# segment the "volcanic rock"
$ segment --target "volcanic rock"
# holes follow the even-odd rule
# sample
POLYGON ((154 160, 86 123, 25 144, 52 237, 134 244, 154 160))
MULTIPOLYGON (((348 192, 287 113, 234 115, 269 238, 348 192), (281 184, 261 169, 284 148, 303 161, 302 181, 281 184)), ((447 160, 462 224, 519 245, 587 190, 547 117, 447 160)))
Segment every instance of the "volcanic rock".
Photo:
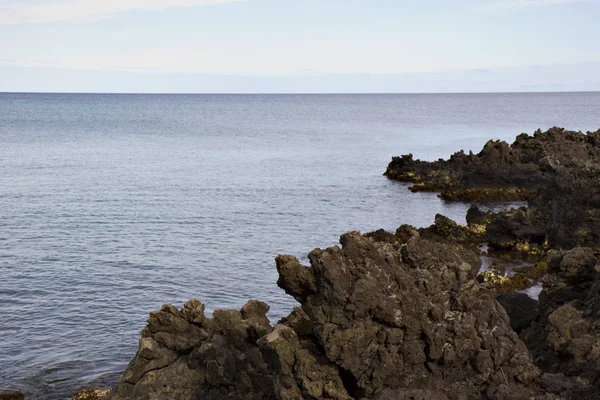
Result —
POLYGON ((111 395, 111 399, 124 399, 141 398, 150 400, 157 399, 229 399, 260 400, 275 399, 272 376, 257 345, 257 340, 273 330, 266 316, 269 307, 263 302, 249 301, 241 310, 215 310, 212 319, 205 317, 203 304, 194 299, 186 303, 181 311, 170 305, 164 305, 160 311, 151 313, 147 326, 143 329, 138 352, 127 368, 123 377, 111 395))
POLYGON ((413 231, 407 243, 377 241, 354 232, 341 236, 341 246, 310 252, 311 267, 302 266, 294 256, 278 256, 279 285, 302 304, 272 329, 265 315, 268 309, 264 303, 251 301, 239 311, 216 310, 211 319, 204 316, 204 305, 193 299, 180 310, 168 305, 153 313, 143 331, 138 352, 110 397, 114 399, 138 398, 157 399, 333 399, 392 398, 455 399, 471 396, 507 394, 528 396, 534 394, 539 371, 532 362, 525 346, 511 328, 507 314, 495 300, 494 290, 489 285, 477 283, 473 278, 479 266, 477 253, 450 241, 438 243, 413 231))
MULTIPOLYGON (((596 246, 600 244, 600 131, 584 133, 553 128, 545 132, 537 131, 531 136, 521 133, 510 146, 506 142, 489 141, 478 154, 459 152, 452 155, 450 159, 431 162, 416 160, 410 154, 393 158, 385 173, 388 178, 414 183, 410 190, 439 192, 443 199, 473 202, 501 202, 521 200, 528 201, 530 209, 526 214, 500 215, 488 225, 489 241, 498 248, 508 248, 518 242, 548 243, 550 247, 568 249, 578 246, 596 246)), ((472 215, 470 219, 475 220, 477 215, 472 215)))
POLYGON ((596 390, 600 393, 600 276, 597 265, 598 261, 597 254, 590 248, 577 248, 573 250, 553 253, 549 266, 550 275, 545 279, 539 302, 540 319, 521 332, 521 337, 529 347, 536 362, 544 371, 578 377, 596 386, 596 390))

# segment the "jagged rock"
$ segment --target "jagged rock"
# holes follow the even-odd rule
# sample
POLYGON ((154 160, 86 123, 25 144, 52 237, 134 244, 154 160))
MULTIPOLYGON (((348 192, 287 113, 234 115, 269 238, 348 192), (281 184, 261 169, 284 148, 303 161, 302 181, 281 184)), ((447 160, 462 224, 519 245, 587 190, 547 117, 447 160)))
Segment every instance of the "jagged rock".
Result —
POLYGON ((293 258, 286 256, 277 258, 281 286, 302 303, 302 308, 312 323, 314 337, 329 362, 338 368, 347 392, 354 398, 386 396, 390 393, 407 393, 424 390, 428 393, 477 395, 506 383, 517 386, 530 383, 539 375, 524 346, 510 327, 506 313, 494 299, 494 290, 476 283, 470 276, 471 266, 461 261, 470 257, 443 250, 435 251, 427 247, 427 240, 414 235, 403 247, 397 243, 375 242, 355 232, 341 236, 342 248, 317 249, 310 253, 311 268, 304 267, 293 258), (306 281, 313 282, 308 291, 306 281))
MULTIPOLYGON (((563 375, 542 375, 533 363, 525 345, 511 328, 508 314, 496 300, 493 286, 473 279, 480 262, 476 252, 436 233, 434 228, 423 230, 401 229, 411 236, 406 240, 376 240, 354 231, 341 236, 339 246, 309 253, 310 267, 303 266, 294 256, 277 256, 278 285, 299 301, 301 305, 272 328, 266 316, 268 305, 255 301, 248 302, 241 310, 215 310, 211 319, 204 316, 204 305, 193 299, 180 310, 168 305, 152 314, 142 333, 139 350, 120 383, 110 395, 110 399, 242 399, 246 400, 387 399, 455 400, 472 398, 557 400, 561 398, 593 398, 595 391, 595 356, 600 345, 593 341, 597 326, 585 319, 598 311, 597 302, 564 303, 540 316, 540 321, 533 322, 544 329, 545 352, 555 354, 555 360, 564 360, 567 355, 580 364, 555 370, 572 376, 577 371, 592 384, 563 375)), ((600 285, 583 284, 590 278, 593 252, 580 249, 552 254, 552 271, 587 291, 586 297, 600 293, 600 285)), ((439 225, 455 228, 450 221, 439 218, 439 225)))
POLYGON ((259 343, 271 368, 275 373, 275 389, 278 399, 285 400, 320 399, 328 399, 347 400, 354 399, 347 392, 338 368, 328 360, 314 341, 300 338, 293 328, 283 325, 277 325, 273 331, 262 339, 259 343))
POLYGON ((485 238, 487 242, 492 250, 510 250, 515 248, 518 244, 523 243, 538 245, 542 245, 546 239, 546 234, 544 229, 539 227, 542 223, 542 219, 535 213, 523 206, 522 208, 503 211, 493 215, 486 227, 486 233, 485 238))
POLYGON ((398 239, 399 244, 400 243, 404 243, 408 242, 408 240, 416 234, 418 233, 418 229, 413 226, 406 224, 402 225, 396 229, 395 235, 398 239))
POLYGON ((489 141, 478 154, 455 153, 450 159, 427 162, 412 159, 412 154, 393 158, 386 171, 388 178, 415 183, 410 189, 416 191, 423 190, 439 192, 441 197, 446 199, 473 202, 489 202, 525 200, 529 201, 530 213, 524 221, 517 215, 511 216, 501 215, 487 227, 491 242, 501 248, 513 246, 516 241, 543 243, 547 240, 551 248, 568 248, 579 246, 600 246, 600 131, 584 133, 568 131, 561 128, 552 128, 545 132, 537 131, 531 136, 524 134, 519 135, 511 145, 498 141, 489 141), (496 228, 489 229, 494 223, 496 228))
POLYGON ((491 220, 494 215, 493 211, 482 212, 476 204, 472 204, 468 210, 466 216, 466 220, 468 225, 487 225, 491 220))
POLYGON ((556 398, 574 400, 600 400, 600 392, 597 387, 581 380, 575 377, 568 377, 563 374, 555 374, 543 373, 540 382, 540 388, 555 395, 547 395, 548 400, 556 398))
POLYGON ((597 313, 600 302, 600 275, 597 271, 598 258, 594 251, 588 248, 577 248, 569 251, 555 252, 551 255, 548 269, 551 274, 546 278, 539 300, 540 320, 521 332, 521 336, 529 348, 537 363, 544 371, 564 374, 568 376, 576 376, 589 382, 600 392, 600 320, 597 313))
POLYGON ((371 238, 376 241, 388 242, 393 243, 391 242, 396 242, 400 240, 400 238, 393 233, 387 231, 383 229, 379 229, 379 230, 371 232, 365 233, 364 236, 371 238))
POLYGON ((128 367, 122 379, 111 395, 111 399, 123 399, 142 398, 150 400, 157 399, 222 399, 259 400, 274 399, 273 380, 256 342, 272 330, 266 315, 269 307, 262 302, 250 301, 240 310, 215 310, 211 319, 205 317, 203 304, 194 299, 186 303, 181 311, 167 304, 160 311, 151 313, 147 326, 143 329, 138 352, 128 367))

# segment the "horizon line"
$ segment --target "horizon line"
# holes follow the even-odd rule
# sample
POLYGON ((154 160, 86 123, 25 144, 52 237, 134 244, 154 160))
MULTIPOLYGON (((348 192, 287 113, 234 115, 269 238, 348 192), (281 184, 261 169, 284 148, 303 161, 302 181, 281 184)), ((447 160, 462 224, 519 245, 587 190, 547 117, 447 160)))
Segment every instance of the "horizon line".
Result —
POLYGON ((600 90, 584 90, 574 91, 570 90, 562 91, 507 91, 477 92, 472 91, 458 92, 89 92, 67 91, 4 91, 0 90, 0 95, 9 94, 46 94, 67 95, 71 94, 86 95, 429 95, 433 94, 446 95, 471 94, 557 94, 600 93, 600 90))

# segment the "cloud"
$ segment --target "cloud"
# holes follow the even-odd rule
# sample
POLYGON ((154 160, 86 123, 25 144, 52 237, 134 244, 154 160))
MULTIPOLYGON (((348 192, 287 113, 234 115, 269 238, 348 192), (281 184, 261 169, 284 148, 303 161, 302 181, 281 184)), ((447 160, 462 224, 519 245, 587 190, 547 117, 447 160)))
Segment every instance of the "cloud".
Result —
POLYGON ((246 0, 66 0, 33 4, 12 3, 4 4, 0 1, 0 25, 31 24, 38 24, 58 22, 84 22, 110 18, 122 13, 134 10, 157 10, 176 7, 194 7, 237 2, 246 0))
POLYGON ((595 2, 599 2, 600 0, 494 0, 478 9, 481 11, 498 11, 518 9, 529 8, 542 7, 572 3, 595 2))

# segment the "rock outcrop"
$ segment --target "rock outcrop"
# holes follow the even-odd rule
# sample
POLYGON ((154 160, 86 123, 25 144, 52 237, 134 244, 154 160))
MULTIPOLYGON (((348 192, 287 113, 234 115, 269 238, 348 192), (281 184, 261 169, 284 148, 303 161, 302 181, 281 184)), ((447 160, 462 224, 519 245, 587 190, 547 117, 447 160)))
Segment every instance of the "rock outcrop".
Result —
POLYGON ((443 199, 473 202, 500 202, 520 200, 529 201, 529 212, 512 215, 500 215, 488 224, 491 242, 502 249, 519 242, 548 243, 550 247, 567 249, 579 246, 595 246, 600 244, 600 131, 584 133, 568 131, 560 128, 553 128, 545 132, 537 131, 531 136, 521 133, 510 146, 506 142, 489 141, 479 154, 457 152, 448 159, 429 162, 414 160, 411 154, 393 158, 385 173, 388 178, 414 183, 410 190, 439 192, 443 199))
POLYGON ((204 399, 208 400, 228 399, 261 400, 275 399, 272 375, 257 345, 257 340, 273 330, 266 316, 269 307, 263 302, 249 301, 241 310, 215 310, 211 319, 204 315, 205 306, 196 300, 191 300, 180 310, 170 305, 164 305, 160 311, 151 313, 147 326, 143 329, 138 352, 128 367, 121 381, 111 395, 111 399, 204 399))
POLYGON ((490 140, 479 154, 455 153, 448 161, 425 162, 414 160, 411 155, 394 158, 385 174, 391 179, 413 182, 412 190, 438 191, 444 199, 481 202, 527 200, 530 206, 501 212, 482 211, 475 205, 468 210, 466 227, 438 214, 432 227, 419 229, 404 224, 393 233, 381 230, 362 235, 356 231, 341 236, 341 246, 314 250, 309 254, 310 266, 304 266, 293 256, 277 256, 278 285, 301 304, 273 327, 266 316, 268 305, 250 300, 241 310, 215 310, 212 318, 205 317, 203 304, 196 300, 188 301, 181 310, 169 305, 151 314, 135 355, 121 381, 108 396, 112 399, 231 399, 235 400, 370 399, 390 400, 511 399, 600 399, 600 278, 597 252, 579 246, 600 246, 600 131, 586 134, 554 128, 546 132, 537 131, 533 136, 520 135, 512 145, 490 140), (478 276, 482 263, 477 243, 488 242, 489 250, 512 260, 528 261, 528 266, 513 268, 507 285, 478 276), (505 293, 529 286, 543 277, 545 285, 538 302, 520 293, 505 293))
POLYGON ((578 377, 595 385, 600 393, 600 275, 598 271, 598 256, 591 248, 577 248, 573 250, 553 253, 549 265, 549 274, 546 278, 539 299, 540 318, 521 332, 521 337, 529 347, 536 362, 544 371, 578 377))
POLYGON ((478 258, 474 252, 451 242, 439 244, 413 230, 407 241, 378 241, 355 232, 341 236, 341 246, 310 252, 310 267, 302 266, 294 256, 279 256, 276 260, 280 286, 302 304, 272 328, 265 316, 268 308, 263 302, 250 302, 239 311, 215 311, 212 319, 204 316, 204 306, 196 300, 189 301, 181 310, 169 305, 152 314, 140 340, 139 351, 111 395, 113 399, 139 398, 156 399, 438 399, 529 397, 543 392, 539 369, 534 365, 524 344, 512 329, 506 311, 496 302, 494 289, 473 279, 478 267, 467 262, 478 258))
POLYGON ((312 335, 326 357, 338 369, 350 398, 373 398, 390 392, 444 398, 460 393, 464 396, 479 396, 485 393, 494 393, 504 385, 516 392, 522 391, 537 378, 539 372, 530 360, 527 350, 510 327, 506 312, 496 303, 493 290, 472 280, 474 267, 461 261, 469 258, 448 245, 432 243, 416 234, 406 244, 374 242, 355 232, 341 236, 342 247, 313 251, 309 256, 311 268, 303 267, 294 257, 278 257, 277 264, 280 275, 279 285, 302 303, 302 308, 312 326, 312 335))

